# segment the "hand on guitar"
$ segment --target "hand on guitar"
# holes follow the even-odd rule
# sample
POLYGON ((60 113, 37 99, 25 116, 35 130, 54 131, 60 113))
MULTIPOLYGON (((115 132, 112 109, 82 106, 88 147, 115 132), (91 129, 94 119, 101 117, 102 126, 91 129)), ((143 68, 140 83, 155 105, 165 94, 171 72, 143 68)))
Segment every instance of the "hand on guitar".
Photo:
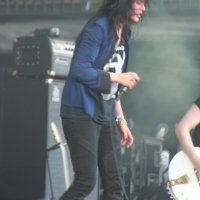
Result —
POLYGON ((172 159, 169 165, 168 171, 169 177, 169 181, 168 185, 169 193, 175 198, 173 199, 182 200, 198 200, 200 199, 199 174, 200 174, 198 170, 196 171, 195 169, 200 163, 200 148, 196 147, 194 148, 197 160, 195 160, 196 166, 192 163, 195 161, 193 160, 192 162, 189 158, 183 151, 178 152, 172 159))
POLYGON ((195 168, 199 182, 200 180, 200 158, 197 154, 196 157, 195 155, 193 159, 191 159, 191 161, 193 164, 195 168))

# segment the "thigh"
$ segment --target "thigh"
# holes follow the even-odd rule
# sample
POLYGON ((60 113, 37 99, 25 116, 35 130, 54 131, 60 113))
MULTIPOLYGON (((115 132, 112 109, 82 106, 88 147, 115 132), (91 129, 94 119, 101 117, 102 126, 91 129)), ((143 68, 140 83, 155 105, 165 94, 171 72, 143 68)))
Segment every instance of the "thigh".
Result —
POLYGON ((80 120, 64 118, 63 120, 62 118, 62 123, 65 136, 69 149, 74 171, 76 176, 80 174, 82 176, 93 176, 96 174, 97 162, 98 141, 99 137, 100 128, 101 127, 92 120, 80 120))
POLYGON ((99 156, 98 158, 98 162, 100 173, 100 174, 102 178, 106 176, 107 177, 114 173, 119 173, 117 172, 121 167, 121 151, 120 134, 116 125, 116 123, 114 120, 108 124, 104 125, 102 129, 100 134, 98 152, 99 156))

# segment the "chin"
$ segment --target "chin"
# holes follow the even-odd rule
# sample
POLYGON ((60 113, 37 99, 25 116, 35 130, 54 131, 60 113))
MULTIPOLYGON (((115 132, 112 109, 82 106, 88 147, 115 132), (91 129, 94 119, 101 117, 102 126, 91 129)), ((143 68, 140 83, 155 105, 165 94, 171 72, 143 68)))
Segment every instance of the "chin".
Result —
POLYGON ((141 19, 137 17, 133 17, 132 19, 131 17, 131 21, 134 23, 138 23, 140 20, 141 19))

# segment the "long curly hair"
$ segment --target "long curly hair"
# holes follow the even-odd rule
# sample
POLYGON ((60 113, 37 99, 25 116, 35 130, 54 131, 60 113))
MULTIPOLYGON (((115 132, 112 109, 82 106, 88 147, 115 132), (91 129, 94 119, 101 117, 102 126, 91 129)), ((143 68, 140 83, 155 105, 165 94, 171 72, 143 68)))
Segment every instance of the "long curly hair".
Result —
MULTIPOLYGON (((105 15, 110 23, 111 29, 111 37, 116 38, 116 32, 122 22, 122 20, 124 25, 123 28, 123 32, 126 33, 131 33, 131 26, 133 23, 130 19, 131 10, 132 6, 132 3, 138 0, 103 0, 102 4, 98 10, 92 17, 89 21, 93 19, 94 18, 105 15)), ((149 1, 151 0, 145 0, 145 5, 149 6, 149 1)))

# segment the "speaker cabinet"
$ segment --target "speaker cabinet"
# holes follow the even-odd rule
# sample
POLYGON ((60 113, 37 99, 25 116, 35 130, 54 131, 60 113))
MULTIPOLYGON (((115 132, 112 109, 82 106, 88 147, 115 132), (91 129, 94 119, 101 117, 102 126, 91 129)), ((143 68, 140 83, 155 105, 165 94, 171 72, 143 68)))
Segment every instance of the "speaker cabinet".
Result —
MULTIPOLYGON (((48 80, 44 78, 17 78, 6 73, 1 81, 5 85, 1 98, 1 102, 0 157, 0 199, 5 200, 41 200, 58 199, 66 189, 63 156, 60 146, 56 141, 52 133, 51 126, 52 121, 57 126, 62 139, 65 141, 62 129, 59 113, 61 100, 61 96, 64 84, 64 80, 52 80, 48 84, 48 80), (51 152, 47 150, 52 149, 51 152), (55 148, 56 144, 58 148, 55 148)), ((73 179, 73 171, 67 145, 65 146, 67 161, 70 183, 73 179)), ((98 193, 98 183, 92 193, 85 200, 93 200, 97 199, 98 193)))
POLYGON ((42 83, 45 81, 41 79, 17 79, 6 73, 4 80, 4 86, 5 86, 3 99, 2 120, 1 146, 1 150, 0 189, 1 199, 8 200, 26 199, 35 200, 44 197, 45 185, 46 156, 47 127, 48 95, 48 86, 42 83))

